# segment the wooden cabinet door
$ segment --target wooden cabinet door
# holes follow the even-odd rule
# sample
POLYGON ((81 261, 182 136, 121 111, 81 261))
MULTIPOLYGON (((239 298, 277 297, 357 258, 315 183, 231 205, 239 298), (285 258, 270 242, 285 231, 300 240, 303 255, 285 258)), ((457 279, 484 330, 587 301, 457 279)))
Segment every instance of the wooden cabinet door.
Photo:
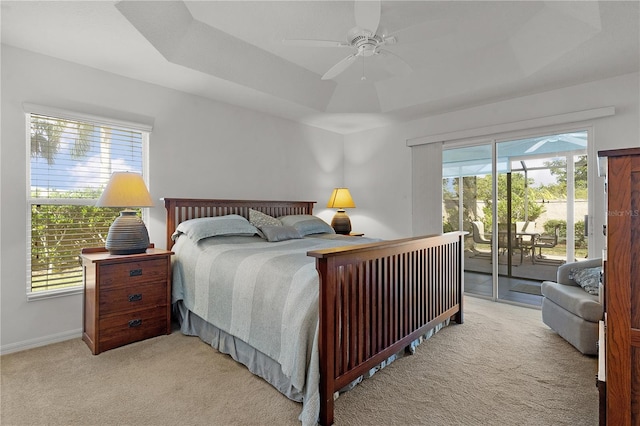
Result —
POLYGON ((632 155, 609 155, 608 163, 607 260, 605 289, 606 297, 606 385, 607 425, 640 425, 640 151, 632 155))

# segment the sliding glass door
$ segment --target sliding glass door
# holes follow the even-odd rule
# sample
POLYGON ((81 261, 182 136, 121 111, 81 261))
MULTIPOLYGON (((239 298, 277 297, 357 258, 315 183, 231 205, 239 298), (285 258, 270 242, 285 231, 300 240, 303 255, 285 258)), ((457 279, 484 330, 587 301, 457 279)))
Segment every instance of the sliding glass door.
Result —
POLYGON ((492 243, 491 239, 492 227, 491 216, 487 214, 491 209, 491 204, 487 205, 486 198, 492 194, 492 144, 482 144, 473 146, 451 149, 444 149, 443 154, 443 227, 445 232, 457 230, 463 230, 469 232, 465 241, 465 288, 467 292, 488 297, 493 296, 492 267, 492 243))
POLYGON ((465 286, 468 293, 520 303, 540 305, 540 281, 555 279, 558 265, 587 256, 587 240, 585 232, 588 210, 587 187, 587 131, 580 131, 511 140, 494 140, 480 145, 443 148, 443 222, 445 231, 462 229, 469 232, 465 247, 465 286))

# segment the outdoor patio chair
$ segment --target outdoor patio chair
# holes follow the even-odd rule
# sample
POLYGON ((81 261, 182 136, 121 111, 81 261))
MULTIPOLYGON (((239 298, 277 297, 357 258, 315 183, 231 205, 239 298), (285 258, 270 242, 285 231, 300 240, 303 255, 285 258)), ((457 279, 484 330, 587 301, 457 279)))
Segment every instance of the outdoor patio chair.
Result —
POLYGON ((535 232, 536 222, 526 221, 516 221, 516 232, 521 241, 521 243, 527 254, 531 253, 531 257, 534 255, 533 250, 533 242, 535 237, 540 234, 535 232))
POLYGON ((532 262, 535 263, 537 257, 538 260, 543 259, 542 252, 542 248, 554 248, 558 243, 560 227, 559 225, 556 225, 554 229, 554 235, 547 235, 543 234, 535 237, 533 241, 533 251, 532 262), (538 248, 538 256, 535 255, 535 249, 538 248))
POLYGON ((510 235, 511 239, 511 243, 509 245, 509 234, 508 229, 506 224, 498 224, 499 230, 498 245, 501 255, 510 250, 513 254, 516 250, 520 252, 520 265, 523 260, 524 250, 522 240, 518 235, 516 231, 517 229, 515 223, 512 223, 510 235))
POLYGON ((490 249, 492 243, 491 238, 485 235, 484 226, 483 222, 479 221, 473 221, 472 224, 473 228, 473 232, 474 250, 476 245, 487 245, 490 249))

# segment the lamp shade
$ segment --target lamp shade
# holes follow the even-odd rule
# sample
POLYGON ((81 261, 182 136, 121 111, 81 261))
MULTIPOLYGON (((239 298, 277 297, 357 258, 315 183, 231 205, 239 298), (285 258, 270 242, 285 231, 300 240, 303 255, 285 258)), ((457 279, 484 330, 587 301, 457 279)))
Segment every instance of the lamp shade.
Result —
MULTIPOLYGON (((134 210, 123 210, 110 227, 104 247, 112 254, 121 255, 144 253, 149 245, 149 239, 148 232, 144 223, 134 210)), ((102 207, 153 207, 153 202, 141 175, 128 172, 117 172, 112 174, 107 186, 95 206, 102 207)))
POLYGON ((336 208, 340 209, 349 208, 354 208, 356 207, 348 188, 335 188, 333 191, 327 204, 327 208, 336 208))
POLYGON ((129 172, 114 172, 111 177, 105 189, 95 205, 99 207, 151 207, 154 205, 143 179, 140 174, 129 172))

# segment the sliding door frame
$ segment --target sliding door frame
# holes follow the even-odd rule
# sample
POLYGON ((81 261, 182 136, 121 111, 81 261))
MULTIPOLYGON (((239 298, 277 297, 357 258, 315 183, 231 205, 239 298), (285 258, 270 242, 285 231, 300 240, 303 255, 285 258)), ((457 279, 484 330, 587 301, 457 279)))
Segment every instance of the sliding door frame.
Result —
MULTIPOLYGON (((593 220, 595 211, 594 202, 594 193, 597 164, 597 157, 593 140, 594 131, 593 124, 586 123, 582 125, 575 123, 570 123, 487 135, 479 138, 466 138, 446 141, 442 142, 442 151, 453 149, 491 144, 492 155, 491 162, 492 186, 492 218, 498 218, 498 167, 497 148, 499 143, 531 138, 583 131, 587 133, 587 145, 586 149, 587 161, 587 171, 588 217, 585 226, 588 230, 587 238, 588 244, 588 257, 592 258, 595 254, 595 236, 593 230, 593 220)), ((519 305, 520 303, 499 299, 498 238, 492 238, 492 300, 519 305)), ((573 205, 567 204, 567 241, 573 244, 567 244, 567 259, 573 259, 575 252, 575 237, 574 226, 573 211, 573 205), (569 213, 571 213, 571 217, 569 221, 569 213)), ((463 189, 462 181, 460 181, 458 193, 459 201, 458 217, 459 229, 463 227, 463 189)), ((567 199, 573 200, 575 193, 575 183, 573 179, 567 179, 567 199)), ((567 176, 574 176, 574 166, 573 161, 567 161, 567 176)), ((493 220, 491 231, 493 235, 498 235, 498 220, 493 220)), ((576 154, 566 155, 567 160, 576 154)))

